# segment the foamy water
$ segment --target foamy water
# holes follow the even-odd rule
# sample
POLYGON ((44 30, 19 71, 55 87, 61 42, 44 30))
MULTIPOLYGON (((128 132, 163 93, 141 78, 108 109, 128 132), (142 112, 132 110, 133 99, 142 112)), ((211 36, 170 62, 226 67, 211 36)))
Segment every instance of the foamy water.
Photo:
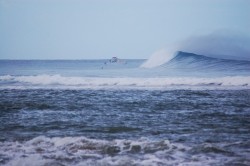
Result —
POLYGON ((113 78, 99 77, 66 77, 59 75, 48 75, 26 76, 14 76, 6 75, 4 76, 0 76, 0 80, 5 86, 0 87, 2 89, 6 88, 10 89, 23 88, 37 88, 35 87, 44 88, 78 88, 82 89, 87 88, 117 88, 160 88, 185 88, 189 87, 190 88, 197 87, 206 89, 207 88, 217 88, 226 89, 230 88, 239 89, 244 89, 249 88, 250 84, 250 76, 237 76, 215 77, 210 78, 194 77, 160 77, 156 78, 120 77, 113 78))
MULTIPOLYGON (((230 163, 234 158, 228 157, 234 153, 228 150, 232 144, 227 144, 219 145, 207 143, 196 147, 190 147, 179 144, 170 143, 168 140, 154 141, 143 138, 136 140, 117 140, 107 141, 94 139, 90 139, 85 137, 67 137, 61 138, 57 137, 51 138, 41 136, 26 142, 8 142, 0 143, 2 149, 1 153, 6 158, 10 159, 7 165, 15 166, 26 165, 59 165, 63 164, 72 165, 136 165, 140 166, 163 165, 215 165, 220 162, 224 163, 226 162, 230 163), (206 153, 214 152, 221 152, 222 156, 208 156, 206 153), (204 151, 204 154, 199 154, 199 151, 204 151)), ((238 145, 243 145, 247 143, 237 143, 238 145)))
POLYGON ((181 52, 169 57, 160 57, 167 52, 159 52, 147 61, 143 60, 121 60, 117 63, 112 63, 108 60, 41 61, 31 60, 17 61, 1 60, 0 62, 0 165, 12 166, 29 165, 93 165, 102 166, 113 165, 117 166, 124 165, 147 166, 178 165, 250 165, 249 155, 250 143, 250 61, 244 61, 221 59, 181 52))

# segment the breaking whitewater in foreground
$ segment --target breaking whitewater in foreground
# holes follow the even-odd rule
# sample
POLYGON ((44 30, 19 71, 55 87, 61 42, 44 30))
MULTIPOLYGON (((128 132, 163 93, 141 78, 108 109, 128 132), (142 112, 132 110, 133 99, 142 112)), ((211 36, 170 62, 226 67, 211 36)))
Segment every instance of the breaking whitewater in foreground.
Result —
POLYGON ((146 64, 144 60, 123 60, 127 63, 106 63, 108 60, 56 60, 52 61, 34 60, 0 60, 0 165, 106 165, 219 165, 250 165, 249 157, 250 153, 250 61, 219 59, 190 53, 180 52, 163 63, 156 59, 150 59, 146 64))

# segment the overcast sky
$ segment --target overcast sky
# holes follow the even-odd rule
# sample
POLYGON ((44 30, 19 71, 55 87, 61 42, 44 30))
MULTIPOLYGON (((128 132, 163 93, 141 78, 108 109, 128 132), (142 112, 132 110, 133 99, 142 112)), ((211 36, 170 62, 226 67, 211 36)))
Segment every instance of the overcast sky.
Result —
POLYGON ((148 58, 155 51, 177 42, 184 40, 193 36, 206 35, 215 31, 231 30, 243 34, 250 35, 250 0, 0 0, 0 59, 100 59, 109 58, 115 56, 122 58, 148 58))

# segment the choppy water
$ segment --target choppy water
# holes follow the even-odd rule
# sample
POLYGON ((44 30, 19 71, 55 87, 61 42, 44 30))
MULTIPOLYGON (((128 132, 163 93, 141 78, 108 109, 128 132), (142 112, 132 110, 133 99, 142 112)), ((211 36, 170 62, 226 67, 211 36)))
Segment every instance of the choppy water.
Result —
POLYGON ((203 164, 220 165, 233 165, 241 164, 249 165, 250 131, 250 90, 224 90, 220 91, 210 90, 170 90, 164 91, 158 90, 35 90, 1 90, 1 100, 0 105, 1 109, 0 120, 1 148, 0 155, 2 164, 13 165, 23 163, 31 165, 34 160, 38 164, 73 165, 77 164, 108 165, 163 165, 180 164, 199 165, 203 164))
POLYGON ((144 60, 128 60, 118 64, 105 64, 106 60, 90 61, 0 61, 0 165, 120 165, 229 165, 250 165, 250 87, 249 61, 236 61, 213 59, 188 54, 184 57, 177 56, 167 63, 157 68, 151 69, 139 68, 144 60))

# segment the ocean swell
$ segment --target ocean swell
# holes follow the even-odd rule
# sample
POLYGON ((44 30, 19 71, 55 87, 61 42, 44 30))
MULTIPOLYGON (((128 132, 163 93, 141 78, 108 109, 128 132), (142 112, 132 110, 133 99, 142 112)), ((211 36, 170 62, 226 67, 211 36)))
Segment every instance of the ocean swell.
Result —
POLYGON ((161 51, 156 53, 148 59, 145 63, 141 65, 141 67, 148 68, 152 68, 160 66, 163 66, 169 69, 173 69, 174 68, 178 70, 179 69, 183 69, 183 73, 187 69, 192 69, 198 71, 204 69, 217 72, 219 71, 224 72, 227 70, 236 71, 249 71, 250 73, 250 61, 249 61, 226 59, 217 58, 201 55, 179 51, 176 52, 171 54, 167 54, 166 52, 161 51))

